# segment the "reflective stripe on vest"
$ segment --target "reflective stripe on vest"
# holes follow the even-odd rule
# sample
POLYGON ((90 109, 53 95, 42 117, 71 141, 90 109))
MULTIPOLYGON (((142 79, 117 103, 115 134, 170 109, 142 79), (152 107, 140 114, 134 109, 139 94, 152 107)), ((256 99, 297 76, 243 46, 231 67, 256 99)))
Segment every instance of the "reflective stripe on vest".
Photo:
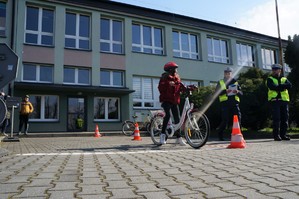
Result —
MULTIPOLYGON (((268 101, 270 101, 275 98, 277 97, 278 93, 278 92, 274 90, 270 90, 268 87, 268 101)), ((287 101, 291 100, 289 98, 288 90, 286 88, 285 90, 280 92, 281 96, 281 98, 283 101, 287 101)), ((278 85, 278 80, 272 77, 272 76, 268 77, 272 80, 275 85, 278 85)), ((287 79, 286 77, 282 77, 281 80, 281 84, 284 84, 285 83, 287 79)))
MULTIPOLYGON (((227 94, 222 94, 224 95, 219 95, 219 101, 222 102, 227 101, 228 99, 228 98, 227 94)), ((220 87, 222 91, 227 89, 226 85, 224 81, 225 80, 220 80, 219 83, 220 83, 220 87)), ((235 100, 239 102, 240 102, 240 98, 236 95, 235 96, 235 100)), ((235 81, 234 85, 238 85, 237 81, 236 83, 235 81)))

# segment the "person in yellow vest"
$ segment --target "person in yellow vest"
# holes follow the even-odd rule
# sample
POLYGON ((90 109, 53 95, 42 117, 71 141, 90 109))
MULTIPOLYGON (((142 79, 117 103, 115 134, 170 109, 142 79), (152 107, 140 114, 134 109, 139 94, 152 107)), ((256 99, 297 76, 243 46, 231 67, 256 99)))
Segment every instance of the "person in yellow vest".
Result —
POLYGON ((238 83, 232 76, 232 69, 231 67, 227 67, 224 71, 224 78, 220 80, 217 84, 216 88, 216 92, 219 96, 219 100, 221 105, 221 122, 218 128, 217 129, 218 137, 220 141, 224 141, 224 131, 227 127, 228 123, 232 120, 234 114, 238 116, 239 124, 241 124, 241 114, 239 106, 240 100, 240 95, 242 95, 241 87, 238 83))
POLYGON ((279 64, 273 64, 272 67, 272 71, 271 75, 267 78, 266 83, 266 84, 268 88, 268 100, 271 104, 272 109, 273 131, 273 136, 275 141, 288 140, 290 140, 290 137, 286 134, 288 126, 289 113, 289 109, 288 104, 290 100, 289 96, 288 91, 292 86, 292 85, 288 80, 287 78, 281 75, 282 66, 279 64))
POLYGON ((24 134, 27 135, 28 135, 29 124, 28 123, 29 119, 29 115, 34 111, 34 109, 31 103, 30 101, 29 103, 29 96, 27 95, 25 96, 24 96, 23 100, 20 104, 19 122, 19 130, 18 135, 21 135, 22 133, 22 128, 24 125, 24 134))

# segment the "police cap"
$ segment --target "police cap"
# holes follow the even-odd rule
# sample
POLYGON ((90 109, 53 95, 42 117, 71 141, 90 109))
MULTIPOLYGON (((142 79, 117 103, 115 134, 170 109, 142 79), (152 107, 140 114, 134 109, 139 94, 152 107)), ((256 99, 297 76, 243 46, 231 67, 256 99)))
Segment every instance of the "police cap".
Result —
POLYGON ((232 72, 233 71, 231 67, 226 67, 228 68, 225 68, 224 72, 232 72))
POLYGON ((271 66, 272 70, 281 69, 282 69, 282 66, 279 64, 274 64, 271 66))

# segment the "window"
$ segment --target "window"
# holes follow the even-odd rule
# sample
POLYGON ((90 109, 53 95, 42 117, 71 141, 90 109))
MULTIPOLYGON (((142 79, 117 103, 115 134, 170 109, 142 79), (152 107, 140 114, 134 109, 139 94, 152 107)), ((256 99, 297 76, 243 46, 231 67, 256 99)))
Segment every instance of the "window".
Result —
POLYGON ((271 70, 271 65, 275 63, 276 58, 275 51, 271 49, 264 48, 260 49, 262 50, 262 59, 263 69, 267 69, 271 70))
POLYGON ((135 91, 133 94, 133 107, 136 108, 152 108, 159 109, 161 108, 159 100, 159 92, 158 90, 159 78, 141 77, 136 77, 133 77, 133 88, 135 91))
POLYGON ((124 87, 124 73, 121 71, 115 71, 105 70, 101 70, 100 75, 100 81, 101 86, 121 87, 124 87))
POLYGON ((6 34, 6 2, 0 2, 0 36, 5 36, 6 34))
POLYGON ((63 82, 66 84, 77 84, 86 85, 90 85, 90 70, 85 68, 81 68, 65 67, 64 70, 64 78, 63 82))
POLYGON ((73 13, 66 13, 66 17, 65 36, 65 47, 69 48, 84 49, 89 50, 90 48, 90 17, 86 15, 79 14, 73 13))
POLYGON ((25 39, 25 43, 32 44, 42 45, 53 46, 53 42, 54 20, 54 11, 49 9, 27 6, 26 13, 26 22, 25 39))
POLYGON ((197 40, 197 36, 192 34, 179 32, 177 31, 173 31, 172 36, 173 34, 173 53, 175 57, 179 57, 193 59, 199 59, 198 48, 197 40))
POLYGON ((53 83, 53 68, 52 66, 38 65, 28 64, 24 64, 23 69, 23 81, 45 83, 53 83))
POLYGON ((255 66, 254 61, 254 59, 253 46, 245 44, 237 43, 236 45, 237 55, 238 65, 241 66, 249 66, 253 67, 255 66))
POLYGON ((59 97, 54 95, 30 95, 30 101, 32 104, 34 108, 34 112, 30 115, 30 121, 58 121, 59 111, 59 106, 58 108, 59 101, 59 97))
POLYGON ((227 41, 219 39, 209 37, 207 38, 208 52, 208 61, 212 62, 223 63, 229 63, 228 46, 227 41))
POLYGON ((202 86, 202 82, 195 81, 185 80, 181 80, 182 82, 185 86, 192 85, 198 86, 202 86))
POLYGON ((101 20, 100 35, 100 46, 101 52, 121 53, 123 53, 123 45, 122 26, 123 26, 121 21, 109 19, 102 18, 101 20))
POLYGON ((163 55, 163 48, 162 33, 162 29, 160 28, 143 25, 136 24, 132 24, 132 51, 135 52, 141 52, 145 53, 163 55))
POLYGON ((119 98, 109 98, 97 97, 95 98, 94 99, 94 120, 97 121, 119 121, 120 119, 120 110, 119 106, 120 102, 119 98))

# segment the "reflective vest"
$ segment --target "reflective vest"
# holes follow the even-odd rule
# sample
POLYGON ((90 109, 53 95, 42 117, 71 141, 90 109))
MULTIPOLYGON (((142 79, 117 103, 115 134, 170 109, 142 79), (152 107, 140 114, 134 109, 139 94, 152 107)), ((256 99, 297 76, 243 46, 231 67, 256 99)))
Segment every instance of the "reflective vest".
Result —
MULTIPOLYGON (((228 98, 227 94, 222 94, 224 95, 219 95, 219 101, 222 102, 227 101, 228 99, 228 98)), ((220 87, 222 91, 227 89, 226 85, 224 81, 225 80, 220 80, 219 83, 220 83, 220 87)), ((239 102, 240 102, 240 99, 238 95, 235 95, 235 100, 239 102)), ((237 86, 239 84, 236 82, 233 84, 237 86)))
MULTIPOLYGON (((271 100, 276 98, 278 96, 278 92, 274 90, 270 90, 268 87, 268 101, 272 101, 271 100)), ((280 92, 281 96, 281 100, 286 101, 290 101, 288 91, 286 88, 285 90, 280 92)), ((269 77, 273 82, 274 84, 278 86, 278 80, 275 78, 271 76, 269 77)), ((285 83, 287 79, 286 77, 282 77, 281 80, 281 84, 284 84, 285 83)))

